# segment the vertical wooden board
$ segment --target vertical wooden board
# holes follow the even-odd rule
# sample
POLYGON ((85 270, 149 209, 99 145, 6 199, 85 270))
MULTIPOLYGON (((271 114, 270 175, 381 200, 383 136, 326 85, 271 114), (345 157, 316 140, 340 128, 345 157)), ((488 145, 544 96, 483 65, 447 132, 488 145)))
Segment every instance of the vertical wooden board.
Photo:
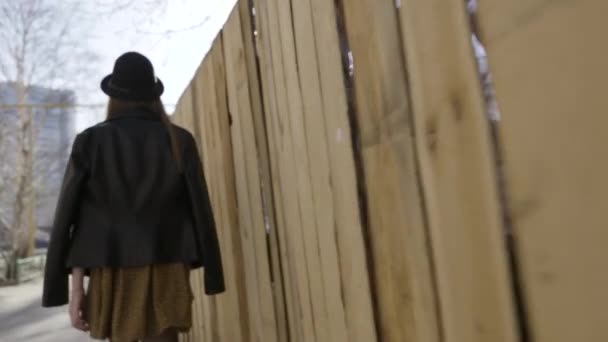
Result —
MULTIPOLYGON (((180 98, 176 112, 175 123, 193 133, 198 142, 200 139, 200 135, 195 126, 196 119, 193 106, 193 101, 194 95, 191 83, 180 98)), ((204 330, 203 325, 203 321, 205 318, 201 310, 202 308, 199 299, 204 293, 198 281, 198 270, 191 273, 191 285, 195 295, 195 299, 192 304, 193 324, 192 328, 188 335, 189 339, 197 340, 204 330)))
POLYGON ((252 101, 250 92, 243 40, 252 38, 252 36, 244 38, 238 7, 233 14, 233 19, 225 28, 227 35, 232 29, 232 46, 225 48, 227 64, 227 77, 229 81, 229 87, 232 91, 229 97, 231 106, 236 107, 233 111, 236 124, 234 131, 240 138, 243 150, 242 159, 245 163, 243 170, 245 174, 247 187, 243 189, 246 196, 245 200, 248 205, 253 252, 252 258, 255 263, 255 267, 257 286, 257 293, 253 293, 259 298, 259 310, 261 335, 259 340, 268 341, 277 341, 277 326, 274 301, 272 293, 266 229, 265 225, 260 179, 260 167, 258 158, 259 154, 254 131, 252 101))
POLYGON ((607 341, 608 276, 604 270, 608 254, 605 243, 608 239, 606 223, 608 183, 606 179, 608 165, 602 157, 608 141, 605 130, 607 126, 605 84, 608 77, 608 45, 604 44, 608 26, 605 17, 608 12, 608 3, 604 1, 508 1, 483 0, 480 4, 479 18, 501 112, 501 135, 505 157, 509 199, 526 303, 533 340, 541 342, 590 341, 607 341))
MULTIPOLYGON (((206 119, 203 125, 206 129, 209 140, 206 152, 210 161, 208 178, 216 179, 216 181, 210 181, 209 187, 212 188, 213 197, 217 199, 219 212, 215 215, 221 217, 222 227, 229 221, 232 214, 231 209, 236 215, 236 207, 232 208, 228 207, 228 203, 225 203, 226 197, 224 194, 227 182, 233 182, 234 174, 226 174, 224 169, 225 163, 222 155, 223 149, 222 133, 218 123, 218 112, 214 98, 215 84, 213 76, 213 63, 209 55, 202 65, 202 72, 200 76, 204 91, 202 96, 203 110, 206 119)), ((234 256, 236 248, 231 240, 227 238, 236 227, 230 227, 230 231, 223 231, 220 239, 220 243, 222 250, 223 263, 229 269, 224 271, 227 279, 234 275, 232 272, 240 272, 234 268, 234 256), (226 276, 226 272, 231 275, 226 276)), ((225 326, 218 324, 216 327, 209 323, 209 327, 205 333, 205 340, 213 340, 214 335, 227 333, 229 334, 235 332, 225 331, 225 326)), ((231 301, 232 307, 227 307, 228 310, 235 310, 240 313, 240 307, 231 301)), ((210 312, 215 311, 210 307, 205 307, 205 312, 210 312)), ((237 295, 233 292, 233 300, 237 295)), ((220 313, 222 320, 225 316, 220 313)), ((230 319, 235 316, 229 315, 230 319)))
MULTIPOLYGON (((199 318, 198 322, 199 329, 195 340, 208 341, 215 341, 219 339, 216 336, 218 335, 218 326, 216 322, 217 315, 214 309, 214 304, 211 297, 202 295, 195 299, 198 308, 199 318)), ((204 272, 197 272, 196 277, 200 289, 204 288, 204 272)))
POLYGON ((439 325, 437 318, 433 275, 431 271, 430 252, 427 247, 427 235, 415 161, 415 146, 412 137, 411 118, 405 68, 403 64, 398 22, 394 1, 384 0, 354 0, 342 2, 347 34, 354 58, 354 78, 355 98, 367 193, 369 216, 369 231, 375 295, 377 299, 378 340, 400 342, 439 341, 439 325))
MULTIPOLYGON (((204 296, 198 295, 200 296, 196 296, 193 305, 194 312, 193 313, 196 318, 193 323, 194 328, 195 328, 193 336, 192 335, 193 340, 204 340, 204 335, 210 328, 208 324, 208 318, 203 310, 203 304, 204 296)), ((201 282, 202 270, 196 270, 192 276, 194 280, 194 284, 198 289, 202 289, 203 285, 201 282)))
POLYGON ((229 114, 226 102, 226 84, 223 53, 223 46, 221 37, 215 40, 214 46, 210 53, 210 65, 205 81, 207 91, 205 99, 214 115, 211 115, 208 123, 217 133, 214 149, 217 160, 222 166, 222 171, 226 180, 221 187, 221 196, 225 202, 232 203, 227 214, 226 221, 230 223, 230 228, 225 237, 225 244, 231 247, 228 252, 233 272, 231 276, 233 282, 228 285, 233 294, 227 294, 218 298, 216 309, 221 318, 219 335, 223 341, 240 340, 247 341, 251 340, 250 329, 250 321, 247 315, 248 310, 246 301, 247 291, 243 277, 244 271, 242 248, 239 234, 238 217, 238 209, 236 197, 234 165, 229 123, 229 114), (234 327, 235 319, 241 325, 239 331, 235 331, 234 327), (224 305, 223 301, 229 301, 232 306, 228 307, 224 305))
POLYGON ((282 202, 284 225, 280 229, 284 230, 285 243, 281 245, 289 258, 283 258, 290 263, 284 269, 290 272, 293 300, 290 304, 294 305, 291 309, 295 316, 288 321, 293 325, 294 330, 291 337, 297 341, 315 341, 316 337, 313 319, 312 307, 308 273, 309 269, 305 250, 298 192, 298 180, 294 162, 294 146, 291 135, 290 112, 290 102, 292 98, 288 98, 288 88, 292 90, 293 82, 289 88, 285 63, 293 63, 293 61, 286 61, 283 55, 285 51, 282 38, 288 32, 281 32, 286 24, 281 25, 281 21, 285 22, 285 18, 279 16, 279 1, 269 1, 266 5, 267 12, 265 17, 268 21, 268 29, 265 33, 269 35, 272 60, 271 76, 274 87, 271 91, 275 93, 276 111, 272 111, 269 119, 276 142, 276 155, 279 169, 278 175, 280 182, 280 198, 282 202))
POLYGON ((298 91, 301 97, 302 105, 296 125, 306 134, 302 137, 306 155, 299 155, 299 160, 308 161, 308 176, 310 184, 312 208, 312 218, 315 224, 305 229, 316 229, 315 245, 316 253, 321 261, 317 271, 320 277, 323 297, 316 300, 320 302, 314 317, 324 324, 321 328, 314 326, 321 333, 317 337, 319 341, 346 341, 347 337, 345 317, 339 270, 332 200, 333 196, 331 185, 326 136, 321 101, 320 87, 313 28, 311 3, 307 0, 297 0, 291 2, 293 17, 293 35, 295 42, 298 91), (319 317, 319 310, 323 316, 319 317))
POLYGON ((275 274, 280 274, 284 293, 286 313, 285 322, 287 324, 289 340, 293 342, 302 341, 301 330, 301 314, 297 297, 295 271, 294 272, 295 263, 293 252, 289 247, 287 241, 287 235, 290 230, 287 221, 283 195, 280 156, 281 145, 276 127, 276 116, 279 110, 279 97, 276 90, 277 84, 275 80, 275 69, 280 61, 277 53, 273 53, 272 42, 273 34, 270 14, 267 1, 254 0, 256 10, 258 45, 258 53, 260 57, 260 74, 263 91, 263 98, 265 111, 264 118, 268 140, 269 160, 271 169, 272 191, 276 218, 275 225, 270 227, 276 240, 280 264, 280 268, 275 268, 275 274))
MULTIPOLYGON (((204 332, 206 331, 205 322, 205 317, 202 308, 201 302, 202 300, 201 295, 196 295, 194 300, 192 304, 192 309, 193 321, 192 328, 190 333, 190 337, 194 340, 203 340, 204 332)), ((191 273, 191 285, 194 292, 203 287, 200 281, 201 270, 196 270, 191 273)))
MULTIPOLYGON (((204 104, 210 102, 205 99, 206 94, 200 91, 204 86, 210 72, 210 58, 206 58, 202 63, 190 84, 192 91, 192 102, 194 133, 198 137, 199 149, 204 156, 207 153, 212 153, 204 142, 208 136, 214 137, 210 131, 206 132, 201 123, 203 115, 207 116, 214 115, 213 111, 205 108, 204 104)), ((206 341, 213 340, 218 328, 216 323, 217 317, 214 303, 211 297, 204 295, 204 272, 197 272, 196 276, 199 286, 199 294, 195 299, 199 314, 198 321, 200 328, 195 338, 206 341)), ((217 170, 216 163, 208 164, 204 163, 205 172, 208 183, 212 178, 217 179, 218 175, 225 175, 222 169, 217 170)), ((212 191, 211 197, 218 196, 216 192, 212 191)))
MULTIPOLYGON (((221 114, 220 126, 223 132, 226 132, 224 136, 224 147, 223 154, 227 166, 230 170, 233 178, 228 188, 230 201, 235 202, 236 191, 234 181, 234 167, 231 156, 233 155, 230 138, 229 113, 227 98, 226 75, 223 52, 223 45, 221 37, 217 39, 218 48, 213 50, 212 56, 215 66, 214 70, 216 89, 215 91, 218 110, 221 114)), ((239 288, 239 303, 241 312, 247 312, 246 294, 245 283, 243 277, 244 269, 242 248, 238 235, 234 234, 233 237, 235 269, 239 270, 235 282, 239 288)), ((245 316, 239 314, 243 327, 243 340, 250 340, 251 333, 249 317, 245 316)), ((232 322, 225 322, 225 329, 231 329, 232 322)), ((237 220, 236 211, 234 211, 232 218, 237 220)))
POLYGON ((258 162, 255 138, 253 134, 251 105, 243 47, 241 26, 239 13, 237 8, 230 17, 224 29, 224 53, 226 61, 226 74, 227 78, 229 107, 232 114, 232 141, 234 149, 234 159, 237 178, 237 192, 241 222, 240 227, 244 253, 250 315, 252 321, 253 337, 255 341, 277 341, 273 298, 271 290, 269 262, 265 227, 261 199, 258 162))
POLYGON ((251 322, 252 341, 259 341, 262 335, 261 326, 261 319, 259 311, 261 307, 258 295, 258 285, 255 258, 255 252, 253 249, 251 218, 249 205, 247 197, 247 189, 246 168, 244 160, 244 155, 242 139, 240 131, 240 122, 238 110, 234 104, 236 88, 232 83, 232 78, 230 77, 231 67, 231 53, 229 50, 231 45, 230 41, 232 38, 225 30, 224 34, 226 63, 229 106, 232 117, 231 133, 234 159, 239 220, 239 234, 243 253, 244 269, 244 278, 247 290, 246 295, 248 312, 242 312, 243 315, 247 315, 251 322))
POLYGON ((240 303, 244 290, 240 276, 242 269, 239 240, 232 237, 237 228, 236 203, 234 196, 234 173, 231 161, 232 155, 227 127, 228 115, 226 105, 216 98, 223 96, 225 102, 225 84, 222 58, 214 57, 214 51, 221 50, 221 39, 216 39, 207 57, 201 65, 191 86, 197 93, 193 100, 194 113, 194 124, 198 126, 201 135, 198 139, 215 216, 223 259, 227 290, 225 294, 211 298, 204 295, 203 281, 201 278, 201 287, 195 290, 195 295, 199 296, 204 316, 197 319, 203 319, 209 328, 202 332, 206 335, 205 340, 217 340, 220 336, 222 340, 246 340, 247 320, 240 318, 240 303))
POLYGON ((193 128, 192 107, 191 89, 188 86, 180 97, 174 116, 174 123, 194 134, 193 128))
POLYGON ((438 278, 438 284, 445 337, 447 341, 518 341, 518 334, 504 236, 504 229, 498 201, 496 172, 477 70, 471 46, 471 35, 463 2, 446 2, 438 0, 415 0, 403 3, 400 12, 403 27, 404 47, 410 79, 419 160, 424 192, 427 202, 430 228, 438 278))
MULTIPOLYGON (((195 99, 195 107, 197 111, 196 117, 198 122, 199 130, 201 136, 198 141, 203 164, 204 172, 207 177, 218 177, 210 173, 217 171, 217 165, 214 161, 216 157, 216 146, 217 135, 211 123, 214 113, 211 109, 212 105, 209 101, 209 96, 206 87, 210 86, 214 86, 213 82, 209 82, 207 73, 209 56, 201 64, 195 78, 196 91, 200 93, 195 99)), ((211 197, 216 198, 220 195, 218 193, 219 181, 212 184, 208 184, 211 197)))
POLYGON ((204 136, 202 126, 201 128, 202 105, 201 107, 202 102, 201 99, 205 96, 200 90, 202 86, 202 74, 203 65, 205 64, 203 59, 203 61, 199 67, 189 85, 191 95, 189 97, 191 102, 190 106, 192 121, 192 132, 196 139, 198 144, 199 151, 203 151, 203 140, 204 136))
POLYGON ((240 127, 238 108, 233 104, 236 90, 231 75, 232 66, 231 53, 231 47, 233 46, 235 37, 230 32, 230 27, 234 19, 234 10, 228 20, 222 32, 224 62, 226 66, 226 83, 228 106, 229 113, 232 121, 230 128, 231 144, 233 148, 233 163, 235 170, 235 187, 238 205, 237 212, 239 219, 238 236, 241 245, 243 256, 243 278, 245 285, 245 298, 247 302, 246 311, 241 311, 241 315, 247 316, 250 322, 251 334, 251 341, 257 341, 260 337, 260 318, 256 311, 260 308, 259 299, 256 294, 257 283, 255 277, 255 265, 253 257, 252 244, 250 236, 251 232, 250 216, 248 214, 249 207, 244 194, 246 187, 245 169, 243 161, 243 150, 240 133, 235 133, 235 128, 240 127))
MULTIPOLYGON (((287 111, 283 113, 285 121, 285 138, 290 140, 292 151, 286 160, 289 171, 294 179, 296 186, 291 195, 297 198, 299 205, 299 219, 301 223, 301 238, 303 242, 307 281, 301 285, 308 287, 308 299, 304 296, 302 300, 309 300, 312 310, 312 316, 313 330, 311 334, 318 341, 329 341, 329 322, 327 317, 326 296, 323 279, 324 273, 321 269, 321 253, 319 247, 318 224, 315 215, 310 171, 311 165, 306 136, 306 131, 300 81, 298 70, 298 60, 295 50, 294 24, 293 18, 304 14, 295 10, 292 14, 292 7, 288 1, 275 1, 278 16, 285 82, 285 88, 288 102, 287 111)), ((311 132, 310 135, 319 134, 319 132, 311 132)))
POLYGON ((183 108, 184 104, 182 100, 181 99, 184 95, 183 93, 180 97, 180 99, 176 105, 173 112, 171 116, 171 119, 173 123, 181 126, 182 125, 184 120, 183 113, 183 108))
POLYGON ((292 1, 300 85, 303 97, 305 129, 311 165, 311 177, 320 244, 320 256, 323 261, 321 270, 324 282, 330 339, 334 341, 374 341, 375 330, 359 211, 356 199, 356 184, 346 104, 344 84, 333 1, 292 1), (349 227, 343 227, 337 220, 333 206, 345 201, 352 205, 345 214, 349 216, 349 227), (330 165, 330 156, 344 160, 344 153, 351 163, 330 165), (345 150, 328 146, 346 144, 345 150), (350 319, 348 325, 345 307, 349 309, 350 319), (331 40, 335 45, 322 45, 331 40), (338 249, 341 253, 342 263, 338 258, 338 249), (341 274, 348 276, 342 283, 341 274), (320 51, 318 44, 327 50, 320 51), (353 197, 343 199, 344 195, 353 197), (330 83, 324 85, 321 80, 330 83))
MULTIPOLYGON (((181 123, 186 129, 192 133, 196 140, 199 150, 203 150, 200 141, 202 136, 196 126, 198 120, 196 113, 195 104, 196 90, 192 81, 178 102, 178 106, 184 118, 181 123)), ((192 328, 189 333, 189 339, 193 340, 197 340, 198 336, 204 331, 204 318, 199 301, 200 297, 205 296, 198 280, 198 274, 201 270, 195 270, 191 272, 190 277, 192 290, 194 297, 191 308, 193 320, 192 328)))
MULTIPOLYGON (((231 164, 224 163, 225 158, 222 154, 224 147, 224 133, 219 126, 214 122, 223 115, 213 95, 224 86, 222 79, 216 79, 214 72, 215 64, 212 55, 221 43, 220 39, 216 38, 199 69, 193 85, 197 93, 197 104, 196 108, 203 112, 206 118, 206 123, 202 124, 199 119, 198 125, 200 130, 206 129, 209 137, 208 153, 213 161, 209 168, 214 178, 218 180, 211 186, 215 187, 215 195, 222 208, 220 213, 222 224, 223 236, 219 237, 224 269, 224 273, 226 284, 232 281, 233 272, 238 272, 235 268, 235 245, 226 237, 230 235, 231 230, 237 228, 232 226, 228 229, 228 224, 238 225, 238 220, 234 221, 233 217, 237 204, 230 201, 228 196, 224 193, 227 187, 234 182, 234 175, 231 164)), ((205 296, 202 305, 207 329, 204 333, 204 341, 222 341, 228 336, 234 338, 240 335, 242 328, 241 323, 232 331, 223 324, 227 316, 230 320, 238 318, 238 314, 232 314, 240 311, 234 289, 229 295, 227 284, 227 292, 220 296, 205 296), (226 316, 226 311, 231 313, 226 316), (223 311, 221 306, 225 307, 223 311)), ((204 272, 199 280, 204 284, 204 272)))
POLYGON ((182 116, 180 106, 182 106, 178 103, 173 113, 172 113, 170 118, 171 118, 172 123, 176 124, 177 125, 181 125, 182 120, 182 116))
MULTIPOLYGON (((334 0, 310 0, 312 13, 311 13, 318 67, 319 83, 318 88, 322 108, 329 161, 329 168, 331 181, 330 186, 333 191, 333 223, 335 227, 339 262, 338 283, 341 283, 348 341, 374 341, 376 337, 366 256, 357 191, 357 184, 351 139, 351 133, 348 112, 336 18, 336 10, 334 0)), ((330 310, 340 310, 334 307, 330 310)))
MULTIPOLYGON (((180 110, 182 117, 182 126, 195 135, 194 124, 193 112, 192 103, 192 87, 188 86, 180 98, 180 110)), ((195 138, 200 138, 195 136, 195 138)))
POLYGON ((285 307, 285 296, 281 266, 281 262, 278 250, 278 239, 276 227, 274 200, 272 194, 272 181, 271 177, 268 140, 267 131, 265 125, 262 104, 262 93, 260 89, 260 80, 257 57, 254 42, 253 21, 250 1, 243 0, 238 2, 238 7, 241 20, 242 38, 247 72, 252 114, 252 128, 255 134, 255 141, 257 148, 257 156, 259 163, 261 202, 266 219, 265 224, 268 230, 267 234, 269 257, 273 274, 272 293, 274 297, 275 321, 278 341, 287 341, 287 325, 285 307))

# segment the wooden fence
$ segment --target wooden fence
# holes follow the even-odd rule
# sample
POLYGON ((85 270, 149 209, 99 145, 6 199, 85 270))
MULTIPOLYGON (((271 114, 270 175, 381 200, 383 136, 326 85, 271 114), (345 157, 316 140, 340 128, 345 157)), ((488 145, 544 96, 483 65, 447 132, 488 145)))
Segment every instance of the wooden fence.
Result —
POLYGON ((228 290, 219 297, 204 297, 201 272, 193 273, 192 284, 196 294, 194 328, 182 341, 258 342, 373 341, 408 342, 601 342, 608 341, 607 221, 608 165, 601 156, 608 141, 604 79, 608 79, 608 49, 603 36, 606 30, 607 1, 481 0, 478 17, 502 115, 498 130, 500 148, 496 150, 485 113, 479 79, 471 46, 471 33, 463 1, 431 0, 240 0, 176 108, 175 121, 195 133, 203 159, 219 230, 228 290), (497 165, 497 150, 503 155, 506 201, 501 201, 501 173, 497 165), (351 50, 354 66, 352 78, 345 69, 346 52, 351 50))

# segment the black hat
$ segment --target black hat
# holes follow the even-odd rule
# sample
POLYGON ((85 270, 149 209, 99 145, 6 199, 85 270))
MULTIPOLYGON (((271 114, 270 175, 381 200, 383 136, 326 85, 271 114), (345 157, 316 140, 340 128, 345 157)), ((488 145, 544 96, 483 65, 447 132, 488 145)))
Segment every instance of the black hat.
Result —
POLYGON ((145 101, 157 99, 161 96, 164 90, 163 82, 155 76, 153 66, 149 59, 142 55, 136 52, 127 52, 119 57, 116 61, 114 66, 113 73, 105 77, 101 83, 101 89, 110 97, 128 101, 145 101))

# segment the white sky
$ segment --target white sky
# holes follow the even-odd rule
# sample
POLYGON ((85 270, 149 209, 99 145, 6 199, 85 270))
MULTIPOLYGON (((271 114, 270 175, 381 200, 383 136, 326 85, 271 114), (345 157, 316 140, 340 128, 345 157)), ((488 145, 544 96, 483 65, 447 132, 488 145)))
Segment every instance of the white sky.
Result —
MULTIPOLYGON (((143 14, 130 11, 125 11, 119 15, 105 17, 99 16, 95 18, 93 36, 89 42, 89 48, 100 56, 99 66, 92 77, 92 84, 77 91, 78 103, 96 104, 107 102, 107 98, 99 88, 99 82, 106 75, 111 73, 115 59, 121 54, 128 51, 137 51, 149 57, 155 67, 156 74, 164 82, 165 90, 162 98, 169 112, 189 83, 214 39, 223 25, 237 0, 169 0, 169 5, 165 13, 158 13, 155 18, 146 19, 143 14), (160 33, 174 31, 169 35, 160 33), (203 22, 203 26, 196 26, 203 22), (206 17, 210 18, 205 22, 206 17)), ((79 131, 103 119, 105 109, 100 108, 93 110, 79 110, 76 129, 79 131)))

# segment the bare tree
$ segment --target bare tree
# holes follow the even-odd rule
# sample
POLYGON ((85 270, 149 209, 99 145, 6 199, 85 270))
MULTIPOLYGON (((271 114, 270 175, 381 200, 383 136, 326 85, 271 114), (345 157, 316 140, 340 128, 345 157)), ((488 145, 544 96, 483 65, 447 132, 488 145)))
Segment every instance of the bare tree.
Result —
MULTIPOLYGON (((36 115, 35 109, 29 102, 31 89, 36 86, 52 89, 59 87, 68 87, 79 81, 78 76, 85 75, 90 62, 95 56, 88 52, 83 41, 83 35, 86 31, 84 18, 80 16, 80 1, 29 0, 0 0, 0 80, 9 96, 0 97, 0 114, 3 120, 17 120, 16 128, 10 136, 6 129, 0 133, 0 159, 8 161, 0 171, 3 181, 0 185, 0 197, 13 205, 0 212, 0 228, 3 232, 0 236, 0 252, 8 265, 7 278, 13 278, 17 259, 28 256, 33 252, 35 235, 37 229, 36 216, 36 197, 34 165, 34 152, 38 134, 46 119, 46 115, 36 115)), ((8 128, 12 125, 1 125, 8 128)))

